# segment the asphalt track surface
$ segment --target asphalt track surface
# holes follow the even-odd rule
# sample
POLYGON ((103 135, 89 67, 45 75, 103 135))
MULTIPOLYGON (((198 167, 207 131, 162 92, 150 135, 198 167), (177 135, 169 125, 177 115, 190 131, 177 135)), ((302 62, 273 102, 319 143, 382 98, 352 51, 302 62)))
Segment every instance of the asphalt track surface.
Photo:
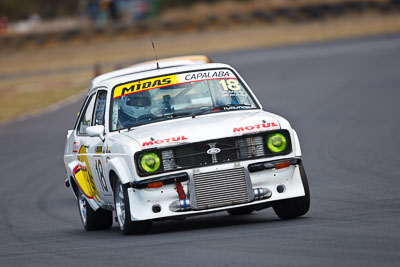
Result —
POLYGON ((0 126, 0 210, 0 266, 127 266, 231 266, 398 266, 400 259, 400 116, 400 35, 362 39, 234 52, 213 55, 214 60, 230 63, 239 70, 259 97, 265 109, 287 117, 299 134, 311 191, 311 210, 305 217, 283 222, 269 209, 244 216, 232 216, 222 213, 193 217, 184 221, 156 222, 151 234, 139 236, 122 236, 115 222, 110 231, 85 232, 82 228, 75 199, 63 183, 65 174, 62 159, 66 130, 73 126, 75 114, 79 110, 82 100, 53 112, 0 126))

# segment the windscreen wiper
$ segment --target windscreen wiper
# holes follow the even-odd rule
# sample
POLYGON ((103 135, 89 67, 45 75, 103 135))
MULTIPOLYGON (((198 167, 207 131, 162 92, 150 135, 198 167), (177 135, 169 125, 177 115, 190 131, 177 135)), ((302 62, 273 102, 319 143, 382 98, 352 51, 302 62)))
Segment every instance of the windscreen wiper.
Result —
POLYGON ((170 116, 174 118, 179 117, 192 115, 192 112, 173 112, 175 113, 166 114, 162 117, 165 117, 170 116))
POLYGON ((210 113, 214 110, 208 107, 205 110, 204 108, 199 111, 191 111, 183 112, 168 114, 169 115, 173 117, 188 116, 192 116, 192 118, 194 118, 198 115, 207 114, 205 113, 210 113))

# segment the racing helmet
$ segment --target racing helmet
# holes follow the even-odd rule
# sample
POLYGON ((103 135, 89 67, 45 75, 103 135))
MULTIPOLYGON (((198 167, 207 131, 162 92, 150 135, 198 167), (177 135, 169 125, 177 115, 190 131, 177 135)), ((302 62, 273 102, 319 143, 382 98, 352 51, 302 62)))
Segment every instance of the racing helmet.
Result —
POLYGON ((143 92, 139 92, 127 95, 121 97, 121 105, 120 105, 122 112, 123 112, 131 117, 138 118, 144 115, 149 114, 151 107, 151 97, 149 92, 147 91, 141 91, 143 92))

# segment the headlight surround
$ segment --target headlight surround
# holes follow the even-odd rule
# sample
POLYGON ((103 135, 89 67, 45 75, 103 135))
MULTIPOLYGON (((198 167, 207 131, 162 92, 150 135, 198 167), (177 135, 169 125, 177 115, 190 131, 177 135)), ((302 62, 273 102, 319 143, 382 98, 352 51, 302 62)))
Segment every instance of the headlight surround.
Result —
POLYGON ((287 140, 285 136, 281 133, 272 133, 270 134, 269 134, 266 141, 268 149, 272 152, 274 153, 278 153, 283 151, 286 149, 287 145, 287 140))
POLYGON ((142 170, 148 173, 152 173, 157 171, 160 167, 161 163, 160 157, 155 153, 153 152, 149 152, 145 153, 141 156, 139 161, 140 167, 142 170))

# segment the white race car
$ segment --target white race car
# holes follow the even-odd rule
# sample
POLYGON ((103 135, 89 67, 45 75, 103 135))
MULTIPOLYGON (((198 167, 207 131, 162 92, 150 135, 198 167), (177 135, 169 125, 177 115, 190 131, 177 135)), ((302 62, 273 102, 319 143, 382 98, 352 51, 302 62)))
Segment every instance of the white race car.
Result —
POLYGON ((286 219, 304 215, 309 210, 310 196, 306 175, 302 163, 300 146, 297 134, 286 119, 272 113, 263 111, 262 106, 240 75, 230 66, 225 64, 209 63, 207 57, 187 57, 138 65, 101 75, 93 80, 73 130, 68 131, 64 160, 67 174, 66 185, 71 188, 77 199, 82 222, 85 230, 111 228, 114 210, 120 229, 125 234, 150 232, 153 221, 178 218, 214 212, 225 211, 232 215, 245 214, 271 206, 280 218, 286 219))

